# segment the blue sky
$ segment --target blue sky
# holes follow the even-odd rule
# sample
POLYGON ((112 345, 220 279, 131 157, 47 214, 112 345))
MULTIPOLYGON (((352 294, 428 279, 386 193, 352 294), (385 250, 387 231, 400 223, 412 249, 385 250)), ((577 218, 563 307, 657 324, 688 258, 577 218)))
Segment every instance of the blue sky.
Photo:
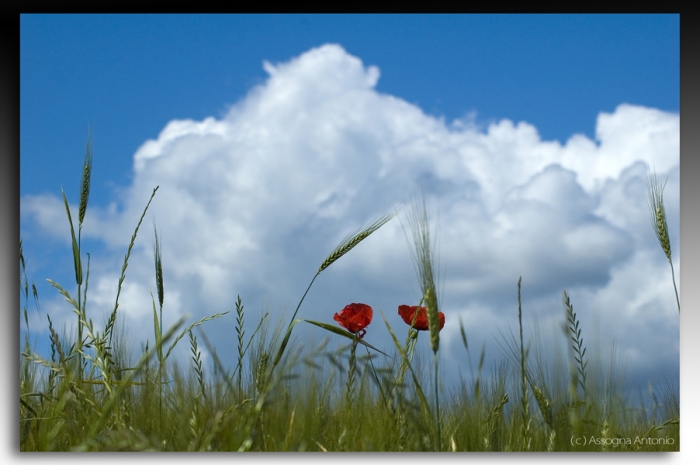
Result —
MULTIPOLYGON (((146 339, 152 281, 152 219, 162 233, 166 274, 166 313, 199 316, 231 309, 239 292, 250 312, 292 310, 319 264, 345 234, 411 197, 422 184, 432 210, 439 213, 440 252, 444 269, 445 357, 455 357, 460 349, 457 320, 462 319, 477 348, 486 343, 489 357, 499 358, 498 332, 513 325, 516 279, 522 275, 525 309, 546 331, 562 319, 561 292, 566 288, 601 352, 614 340, 635 382, 676 376, 678 368, 678 322, 668 266, 649 225, 644 185, 648 163, 668 179, 666 199, 678 277, 680 44, 679 15, 22 15, 20 22, 20 165, 21 233, 32 279, 39 285, 43 313, 50 312, 54 321, 72 322, 70 311, 44 278, 53 278, 70 288, 71 268, 65 213, 59 201, 62 186, 72 206, 76 203, 88 125, 94 131, 95 151, 91 196, 84 231, 85 249, 91 251, 91 288, 96 316, 111 311, 122 261, 135 224, 155 184, 161 187, 137 240, 120 305, 139 344, 146 339), (648 353, 649 341, 661 349, 648 353)), ((351 301, 364 301, 382 309, 397 326, 396 306, 416 297, 415 280, 403 228, 405 217, 392 222, 334 265, 315 284, 299 316, 331 322, 332 313, 351 301)), ((233 319, 210 331, 217 348, 230 343, 233 319)), ((39 333, 46 317, 33 323, 39 333)))

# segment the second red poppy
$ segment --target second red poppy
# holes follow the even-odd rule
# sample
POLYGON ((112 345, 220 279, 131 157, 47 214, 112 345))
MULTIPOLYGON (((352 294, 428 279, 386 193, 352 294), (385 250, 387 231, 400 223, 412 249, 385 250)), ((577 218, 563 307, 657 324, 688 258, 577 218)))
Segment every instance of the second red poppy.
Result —
MULTIPOLYGON (((416 330, 428 330, 429 327, 427 315, 427 311, 425 307, 403 305, 398 306, 398 313, 409 326, 413 323, 414 316, 417 310, 418 314, 413 325, 416 330)), ((442 312, 438 312, 439 326, 440 330, 444 327, 445 321, 445 317, 442 312)))

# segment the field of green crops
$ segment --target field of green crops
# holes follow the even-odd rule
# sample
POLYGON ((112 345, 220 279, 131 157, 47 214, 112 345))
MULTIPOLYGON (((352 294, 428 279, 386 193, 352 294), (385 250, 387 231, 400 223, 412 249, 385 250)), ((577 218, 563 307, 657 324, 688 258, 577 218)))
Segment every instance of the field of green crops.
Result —
MULTIPOLYGON (((75 312, 74 333, 60 334, 47 319, 50 346, 43 354, 29 342, 39 329, 30 327, 27 308, 40 298, 28 273, 20 240, 21 335, 20 366, 20 451, 30 451, 506 451, 679 451, 680 408, 677 388, 657 386, 653 406, 633 402, 615 363, 590 359, 585 344, 587 335, 565 291, 561 303, 570 355, 564 365, 546 364, 539 355, 548 349, 523 334, 523 312, 520 301, 521 281, 517 282, 518 300, 513 302, 513 316, 519 319, 519 331, 504 340, 505 356, 492 367, 484 366, 485 352, 472 353, 460 321, 465 363, 474 359, 471 381, 447 389, 440 374, 455 367, 441 366, 439 334, 445 322, 436 290, 433 248, 425 202, 414 202, 409 214, 422 300, 397 309, 406 325, 392 328, 380 310, 355 302, 331 315, 337 324, 304 319, 304 292, 290 320, 264 313, 251 332, 243 327, 251 317, 242 296, 230 304, 231 311, 192 322, 181 320, 169 328, 163 327, 163 271, 157 230, 154 251, 153 341, 136 350, 128 346, 119 326, 119 296, 104 327, 95 327, 88 300, 89 264, 80 237, 89 196, 92 153, 88 143, 77 217, 72 217, 65 196, 66 224, 72 235, 75 281, 69 285, 50 282, 75 312), (225 349, 238 355, 233 366, 224 366, 206 338, 207 324, 229 325, 233 343, 225 349), (338 349, 329 350, 327 341, 314 348, 301 350, 292 335, 303 325, 345 343, 338 349), (383 353, 362 338, 370 324, 375 338, 386 337, 394 350, 383 353), (188 364, 176 363, 170 354, 176 345, 189 345, 191 357, 188 364), (201 346, 206 346, 214 363, 203 364, 201 346), (592 367, 609 366, 606 376, 592 367), (429 356, 417 356, 419 345, 429 356)), ((344 239, 320 265, 306 292, 310 290, 317 276, 398 214, 392 211, 344 239)), ((673 270, 663 203, 663 186, 651 176, 649 187, 654 230, 673 270)), ((150 198, 128 246, 117 288, 121 291, 130 255, 153 196, 150 198)))

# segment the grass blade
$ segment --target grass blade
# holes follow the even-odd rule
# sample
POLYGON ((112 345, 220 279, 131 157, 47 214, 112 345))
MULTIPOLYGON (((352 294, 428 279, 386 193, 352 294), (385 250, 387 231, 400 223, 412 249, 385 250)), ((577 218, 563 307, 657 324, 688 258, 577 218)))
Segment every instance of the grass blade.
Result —
POLYGON ((72 221, 70 210, 65 193, 62 188, 63 199, 66 211, 68 217, 71 230, 72 249, 73 253, 75 274, 76 282, 79 286, 82 284, 82 270, 81 265, 80 254, 78 245, 72 221))
MULTIPOLYGON (((180 334, 174 341, 168 350, 164 358, 164 362, 168 358, 170 354, 176 345, 182 338, 186 334, 194 328, 206 322, 223 316, 229 313, 228 311, 225 312, 205 317, 192 324, 184 330, 180 334)), ((163 335, 163 339, 165 338, 163 335)))
POLYGON ((137 234, 141 224, 150 205, 159 187, 158 185, 153 191, 149 200, 141 216, 133 234, 125 256, 118 285, 114 309, 108 321, 108 323, 105 329, 105 337, 109 336, 109 340, 111 344, 113 331, 113 327, 116 321, 116 317, 118 308, 118 302, 128 263, 131 251, 134 245, 137 234))
MULTIPOLYGON (((333 325, 325 323, 309 320, 296 320, 299 321, 303 321, 322 328, 326 330, 347 338, 354 342, 356 338, 355 334, 333 325)), ((388 357, 388 355, 380 350, 360 339, 358 343, 367 347, 388 357)))

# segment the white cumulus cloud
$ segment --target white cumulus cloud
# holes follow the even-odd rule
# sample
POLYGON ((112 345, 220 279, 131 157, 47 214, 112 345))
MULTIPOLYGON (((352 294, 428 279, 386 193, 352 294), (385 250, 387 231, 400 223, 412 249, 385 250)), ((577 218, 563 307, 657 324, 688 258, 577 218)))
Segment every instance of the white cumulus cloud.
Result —
MULTIPOLYGON (((444 122, 396 96, 379 93, 375 88, 381 73, 336 45, 323 45, 281 64, 263 63, 269 78, 230 108, 222 119, 172 120, 154 140, 145 141, 134 155, 134 181, 115 205, 104 209, 90 206, 83 237, 101 240, 110 247, 94 258, 110 265, 96 266, 91 300, 97 312, 109 313, 113 305, 123 251, 154 187, 160 186, 132 252, 122 306, 135 336, 152 339, 150 290, 154 290, 152 217, 161 235, 166 294, 164 312, 171 323, 184 312, 195 318, 233 309, 237 293, 254 315, 272 301, 272 313, 293 309, 322 261, 346 234, 424 191, 429 209, 437 216, 442 308, 447 316, 444 350, 449 358, 460 350, 458 318, 478 347, 483 340, 494 348, 499 329, 517 322, 516 280, 522 275, 524 314, 542 321, 563 322, 562 291, 568 289, 585 332, 601 327, 623 353, 636 354, 630 363, 636 377, 653 376, 654 370, 678 367, 678 318, 668 264, 651 229, 646 194, 647 168, 653 164, 660 176, 668 177, 665 194, 675 266, 679 271, 679 115, 623 103, 613 112, 598 115, 595 140, 575 134, 564 144, 542 140, 532 124, 502 120, 480 130, 467 121, 444 122)), ((301 309, 300 317, 332 323, 332 314, 351 302, 364 302, 384 312, 396 329, 404 325, 395 313, 398 304, 416 304, 419 296, 405 232, 407 218, 401 214, 321 274, 301 309)), ((52 231, 63 204, 55 198, 25 196, 21 204, 22 215, 36 228, 52 231)), ((204 327, 220 354, 234 354, 233 318, 204 327)), ((373 345, 391 347, 378 311, 366 337, 373 345)), ((313 327, 305 332, 322 338, 313 327)))

